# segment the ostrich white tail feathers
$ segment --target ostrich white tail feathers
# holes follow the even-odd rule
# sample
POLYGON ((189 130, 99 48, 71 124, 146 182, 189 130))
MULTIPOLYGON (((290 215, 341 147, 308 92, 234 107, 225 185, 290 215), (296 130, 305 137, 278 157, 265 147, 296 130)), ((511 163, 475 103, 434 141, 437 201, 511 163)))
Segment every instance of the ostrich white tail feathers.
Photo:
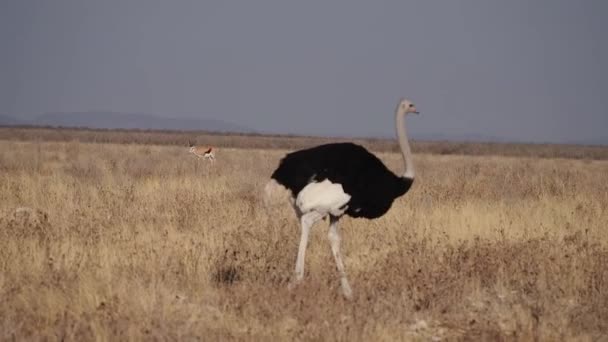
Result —
POLYGON ((284 205, 288 203, 293 202, 293 198, 289 189, 288 189, 279 183, 274 179, 271 179, 264 187, 263 199, 263 203, 266 208, 270 208, 279 206, 284 205))

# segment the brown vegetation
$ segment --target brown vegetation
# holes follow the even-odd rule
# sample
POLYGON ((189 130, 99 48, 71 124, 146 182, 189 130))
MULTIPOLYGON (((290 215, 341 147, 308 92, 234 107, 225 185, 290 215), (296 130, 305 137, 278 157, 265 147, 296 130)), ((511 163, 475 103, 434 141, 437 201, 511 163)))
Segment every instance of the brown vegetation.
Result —
MULTIPOLYGON (((387 215, 375 221, 343 219, 343 251, 355 298, 351 302, 342 299, 323 221, 313 229, 307 257, 307 273, 303 284, 290 292, 285 284, 293 269, 299 233, 291 210, 268 212, 260 206, 260 191, 285 150, 222 148, 215 164, 204 163, 177 146, 22 141, 33 137, 0 142, 0 340, 48 339, 53 340, 405 340, 453 339, 594 340, 608 337, 608 161, 494 156, 459 156, 418 153, 415 157, 419 176, 411 192, 397 201, 387 215)), ((378 154, 393 170, 400 171, 400 157, 391 151, 378 154)), ((127 133, 91 132, 95 134, 127 137, 127 133)), ((255 145, 256 137, 238 137, 255 145)), ((32 134, 27 129, 9 134, 32 134)), ((153 133, 140 133, 151 140, 153 133)))

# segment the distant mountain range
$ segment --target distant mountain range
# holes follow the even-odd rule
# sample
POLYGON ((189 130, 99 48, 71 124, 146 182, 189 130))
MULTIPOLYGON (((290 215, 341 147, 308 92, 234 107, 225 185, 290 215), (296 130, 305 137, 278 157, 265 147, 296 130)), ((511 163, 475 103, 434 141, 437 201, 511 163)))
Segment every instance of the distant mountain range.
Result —
POLYGON ((460 135, 430 134, 424 134, 420 135, 412 134, 413 138, 417 140, 428 141, 440 141, 463 142, 469 142, 474 143, 479 142, 488 143, 486 142, 495 143, 522 143, 543 144, 547 143, 551 144, 558 143, 556 144, 575 145, 602 145, 600 146, 608 145, 608 137, 605 139, 585 139, 587 140, 579 139, 580 140, 574 139, 566 140, 558 142, 553 141, 531 140, 527 141, 521 140, 516 140, 504 137, 479 134, 460 135))
MULTIPOLYGON (((454 134, 430 133, 425 133, 411 132, 411 138, 420 141, 442 141, 451 142, 474 143, 502 143, 506 144, 513 143, 521 143, 525 144, 529 143, 534 144, 543 144, 547 143, 552 144, 579 145, 595 145, 604 146, 608 145, 608 136, 604 139, 573 139, 556 142, 557 141, 527 140, 520 140, 509 138, 502 136, 498 136, 479 134, 454 134)), ((377 137, 388 139, 394 139, 394 135, 390 134, 386 135, 381 135, 377 137)))
POLYGON ((219 132, 234 132, 251 133, 254 131, 246 127, 221 120, 190 118, 167 118, 148 114, 134 113, 124 113, 101 111, 90 111, 86 112, 67 112, 45 113, 32 120, 26 120, 18 119, 5 115, 0 115, 0 125, 8 126, 19 125, 52 126, 50 127, 82 127, 98 129, 144 129, 167 130, 197 130, 219 132))
POLYGON ((22 120, 17 119, 6 115, 0 115, 0 125, 8 126, 17 125, 22 125, 26 124, 26 122, 22 120))

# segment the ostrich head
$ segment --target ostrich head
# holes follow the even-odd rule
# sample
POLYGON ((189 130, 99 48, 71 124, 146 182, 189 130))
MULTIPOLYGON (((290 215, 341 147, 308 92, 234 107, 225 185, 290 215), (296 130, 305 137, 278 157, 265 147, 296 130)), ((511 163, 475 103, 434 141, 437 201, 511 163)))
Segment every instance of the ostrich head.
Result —
POLYGON ((404 114, 412 113, 413 114, 420 114, 417 110, 415 105, 409 100, 405 99, 401 99, 398 105, 398 111, 404 114))

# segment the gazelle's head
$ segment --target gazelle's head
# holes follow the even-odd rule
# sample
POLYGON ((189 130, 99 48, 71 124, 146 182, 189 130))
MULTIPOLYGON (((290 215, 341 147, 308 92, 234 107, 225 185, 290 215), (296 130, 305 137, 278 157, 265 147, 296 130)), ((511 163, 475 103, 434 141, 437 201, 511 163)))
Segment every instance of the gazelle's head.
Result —
POLYGON ((416 107, 413 102, 407 99, 404 98, 400 100, 400 101, 397 108, 397 111, 404 114, 412 113, 413 114, 420 114, 416 108, 416 107))
POLYGON ((193 142, 189 140, 188 139, 188 143, 189 149, 187 150, 191 153, 194 153, 196 148, 193 142))

